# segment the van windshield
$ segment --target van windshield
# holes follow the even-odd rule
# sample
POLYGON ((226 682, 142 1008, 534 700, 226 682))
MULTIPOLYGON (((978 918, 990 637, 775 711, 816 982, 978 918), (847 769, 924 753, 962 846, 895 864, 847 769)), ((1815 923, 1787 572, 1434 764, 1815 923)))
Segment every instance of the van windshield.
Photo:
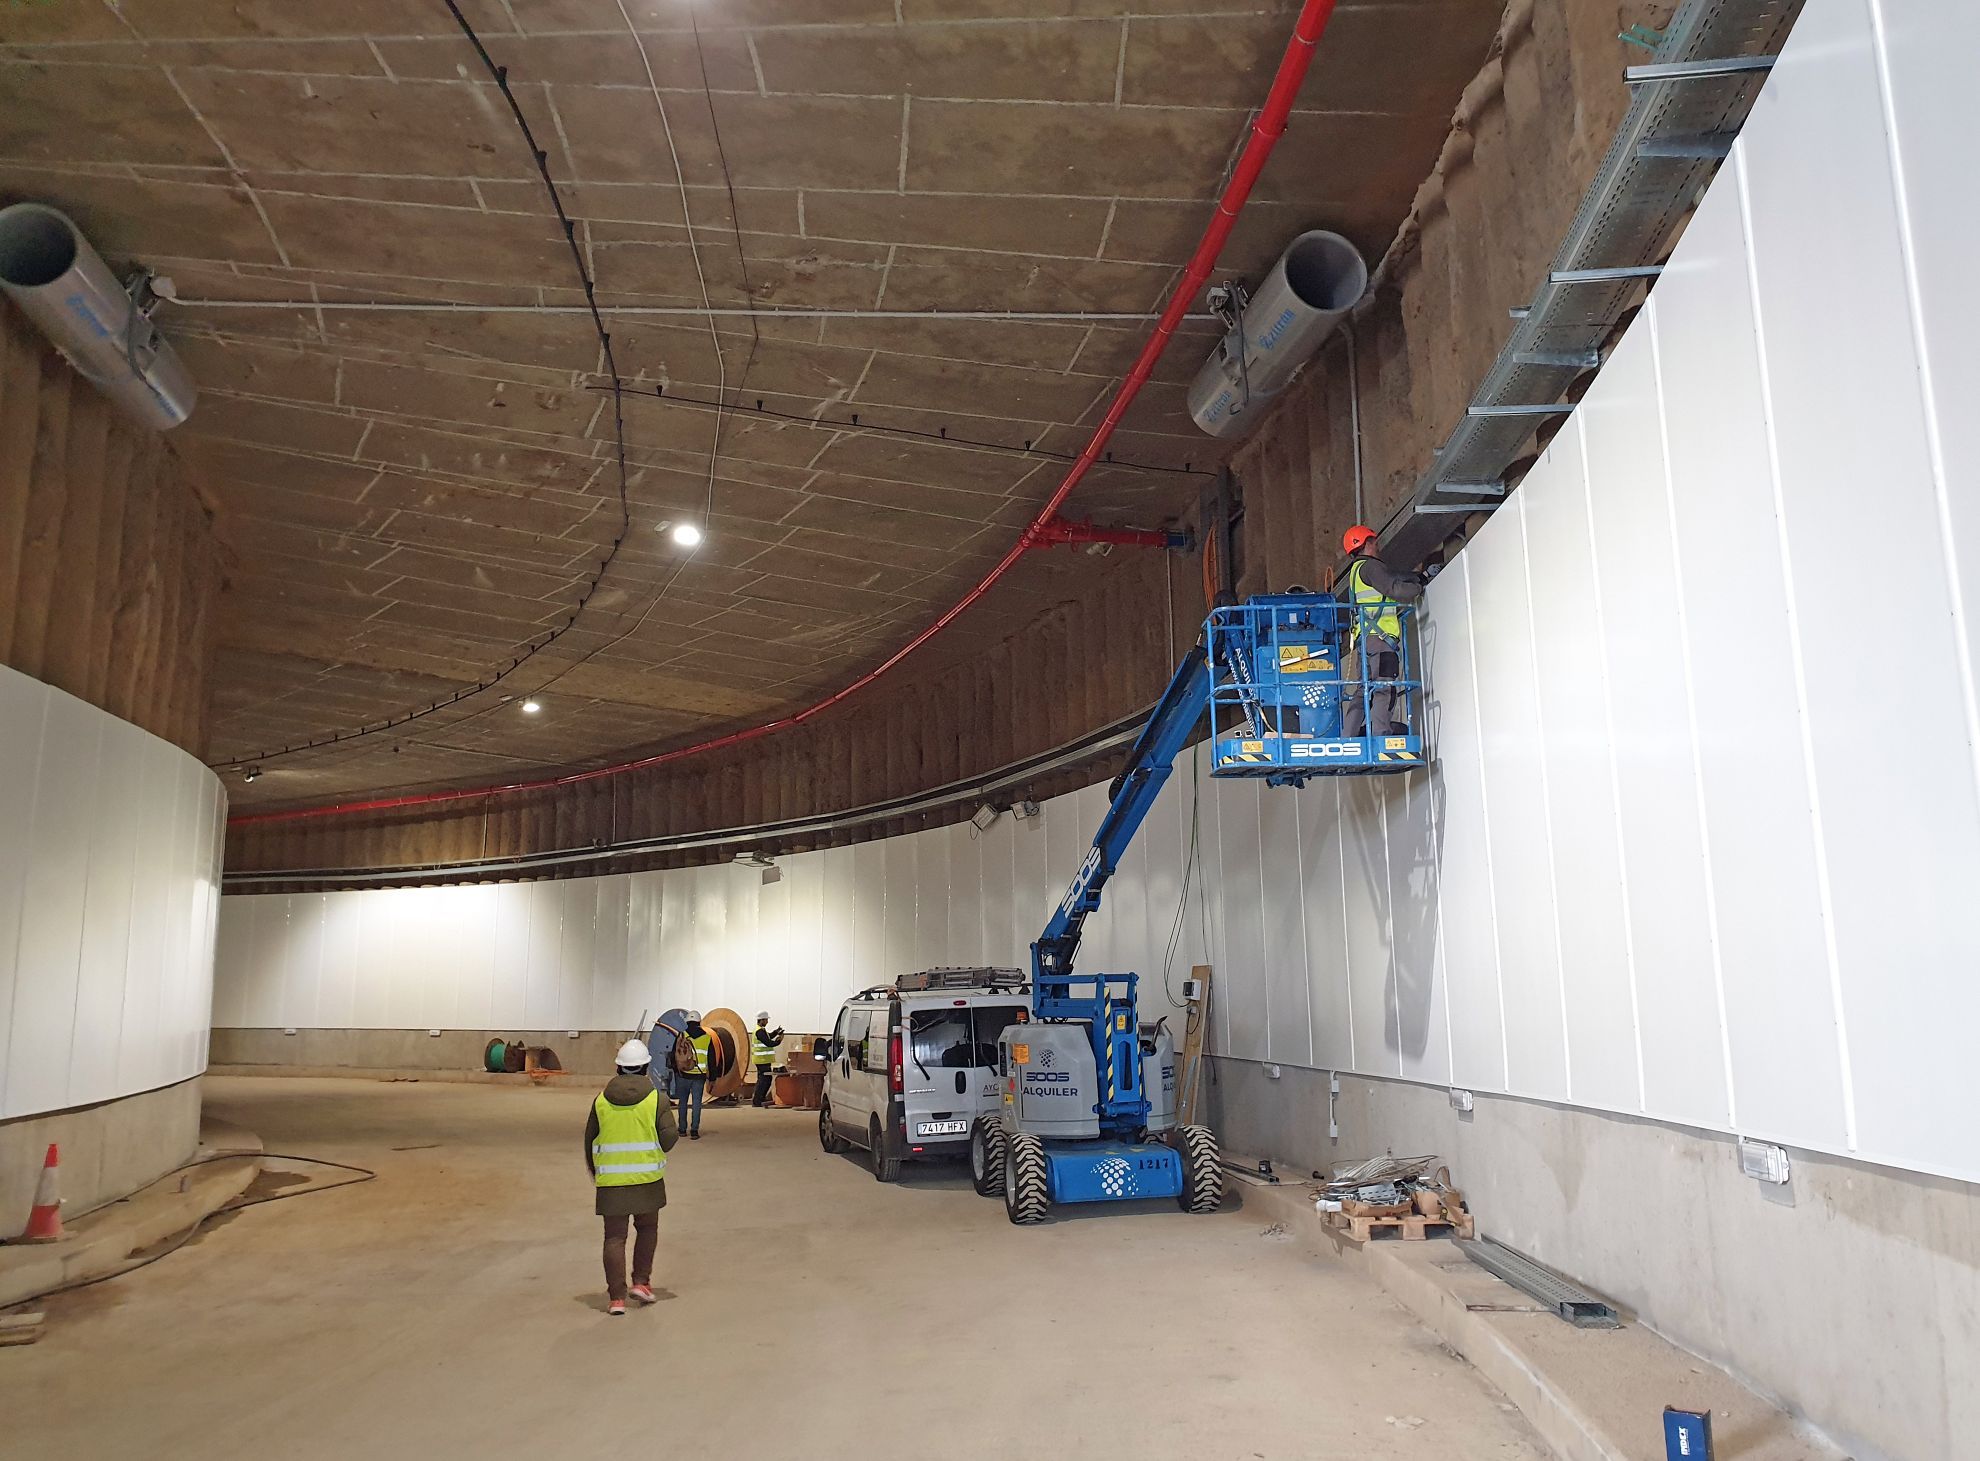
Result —
POLYGON ((956 1069, 986 1068, 995 1065, 997 1044, 1003 1030, 1019 1018, 1020 1010, 1018 1006, 991 1006, 975 1008, 952 1008, 915 1011, 910 1015, 911 1055, 917 1067, 956 1069))

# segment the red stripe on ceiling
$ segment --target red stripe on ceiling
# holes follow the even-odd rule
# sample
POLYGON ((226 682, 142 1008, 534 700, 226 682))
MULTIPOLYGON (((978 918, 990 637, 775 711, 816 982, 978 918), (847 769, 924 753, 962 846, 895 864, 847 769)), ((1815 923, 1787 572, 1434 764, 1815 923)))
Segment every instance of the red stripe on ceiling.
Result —
POLYGON ((1026 552, 1101 455, 1125 413, 1151 375, 1195 297, 1207 281, 1235 223, 1285 127, 1319 41, 1335 9, 1336 0, 1305 0, 1265 101, 1210 221, 1153 331, 1114 398, 1108 412, 1049 499, 1013 545, 979 583, 881 663, 814 705, 767 723, 634 760, 549 778, 231 816, 230 827, 401 809, 481 797, 548 790, 642 770, 757 739, 800 724, 845 701, 888 672, 946 628, 989 591, 1026 552))

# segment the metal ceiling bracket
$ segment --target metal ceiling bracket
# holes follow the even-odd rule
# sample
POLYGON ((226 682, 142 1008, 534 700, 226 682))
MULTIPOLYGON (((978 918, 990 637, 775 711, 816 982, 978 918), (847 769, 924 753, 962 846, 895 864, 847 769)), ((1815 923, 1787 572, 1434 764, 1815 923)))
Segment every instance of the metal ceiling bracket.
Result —
POLYGON ((1512 322, 1497 359, 1479 382, 1470 404, 1488 410, 1461 415, 1411 493, 1382 526, 1383 549, 1397 561, 1414 563, 1436 551, 1450 529, 1435 514, 1491 510, 1490 502, 1467 508, 1436 501, 1462 482, 1500 481, 1529 453, 1534 420, 1526 412, 1505 416, 1489 408, 1560 399, 1591 367, 1580 362, 1599 352, 1640 301, 1643 281, 1656 278, 1662 260, 1718 165, 1720 153, 1699 157, 1697 141, 1735 137, 1760 94, 1770 66, 1801 8, 1802 0, 1682 0, 1662 32, 1640 30, 1626 37, 1655 53, 1628 72, 1631 103, 1537 291, 1528 304, 1509 310, 1512 322))
POLYGON ((1662 265, 1646 265, 1565 269, 1550 272, 1549 283, 1556 285, 1574 285, 1606 283, 1656 277, 1662 273, 1662 265))
POLYGON ((1467 493, 1478 496, 1491 497, 1503 497, 1508 490, 1503 482, 1497 481, 1488 482, 1448 482, 1441 485, 1440 491, 1452 493, 1467 493))
POLYGON ((1603 357, 1599 350, 1559 352, 1537 351, 1517 352, 1514 357, 1516 363, 1523 365, 1579 369, 1595 369, 1602 364, 1603 357))
MULTIPOLYGON (((1472 417, 1541 417, 1571 413, 1574 408, 1572 402, 1551 404, 1520 404, 1496 406, 1482 406, 1474 405, 1467 408, 1467 414, 1472 417)), ((1447 483, 1443 490, 1450 490, 1447 483)))
POLYGON ((1703 136, 1645 140, 1638 148, 1638 155, 1648 158, 1697 159, 1720 160, 1729 155, 1734 139, 1733 134, 1708 134, 1703 136))
POLYGON ((1768 54, 1665 63, 1652 63, 1625 68, 1624 83, 1634 86, 1658 82, 1703 79, 1771 70, 1777 58, 1768 54))

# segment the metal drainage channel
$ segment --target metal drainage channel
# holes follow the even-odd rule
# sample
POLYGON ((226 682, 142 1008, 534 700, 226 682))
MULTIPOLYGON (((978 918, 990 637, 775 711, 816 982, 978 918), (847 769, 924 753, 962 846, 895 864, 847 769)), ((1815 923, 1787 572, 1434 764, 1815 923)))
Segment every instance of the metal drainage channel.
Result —
POLYGON ((1601 366, 1603 349, 1645 280, 1656 277, 1668 241, 1730 149, 1801 6, 1801 0, 1685 0, 1664 33, 1653 62, 1624 71, 1634 99, 1545 279, 1528 307, 1510 311, 1517 323, 1466 412, 1410 496, 1385 523, 1384 544, 1399 561, 1419 562, 1452 532, 1449 518, 1492 511, 1508 494, 1507 474, 1540 424, 1574 409, 1560 400, 1580 376, 1601 366))
POLYGON ((1565 1320, 1579 1328, 1618 1328, 1622 1324, 1613 1307, 1594 1297, 1512 1249, 1489 1238, 1474 1240, 1458 1240, 1458 1246, 1473 1262, 1542 1303, 1565 1320))

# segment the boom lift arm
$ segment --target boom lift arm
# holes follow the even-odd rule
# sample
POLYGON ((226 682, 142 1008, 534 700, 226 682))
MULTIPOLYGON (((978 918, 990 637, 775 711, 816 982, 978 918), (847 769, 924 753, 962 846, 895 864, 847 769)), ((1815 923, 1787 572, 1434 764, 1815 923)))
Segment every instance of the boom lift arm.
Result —
POLYGON ((1137 974, 1073 972, 1084 927, 1205 711, 1223 708, 1233 726, 1211 726, 1211 774, 1298 786, 1313 775, 1408 771, 1422 764, 1405 643, 1400 676, 1372 688, 1365 661, 1357 678, 1345 674, 1347 659, 1364 656, 1351 611, 1328 594, 1265 595, 1212 613, 1201 641, 1186 653, 1127 758, 1087 853, 1032 949, 1032 1020, 1003 1031, 997 1069, 1005 1084, 1003 1113, 974 1123, 970 1145, 975 1186, 986 1196, 1001 1190, 1013 1223, 1039 1222, 1053 1203, 1172 1196, 1188 1211, 1213 1211, 1221 1200, 1222 1173, 1214 1137, 1207 1128, 1175 1124, 1173 1047, 1165 1029, 1142 1030, 1137 1016, 1137 974), (1377 735, 1342 736, 1343 696, 1359 696, 1365 725, 1373 696, 1396 699, 1377 735))

